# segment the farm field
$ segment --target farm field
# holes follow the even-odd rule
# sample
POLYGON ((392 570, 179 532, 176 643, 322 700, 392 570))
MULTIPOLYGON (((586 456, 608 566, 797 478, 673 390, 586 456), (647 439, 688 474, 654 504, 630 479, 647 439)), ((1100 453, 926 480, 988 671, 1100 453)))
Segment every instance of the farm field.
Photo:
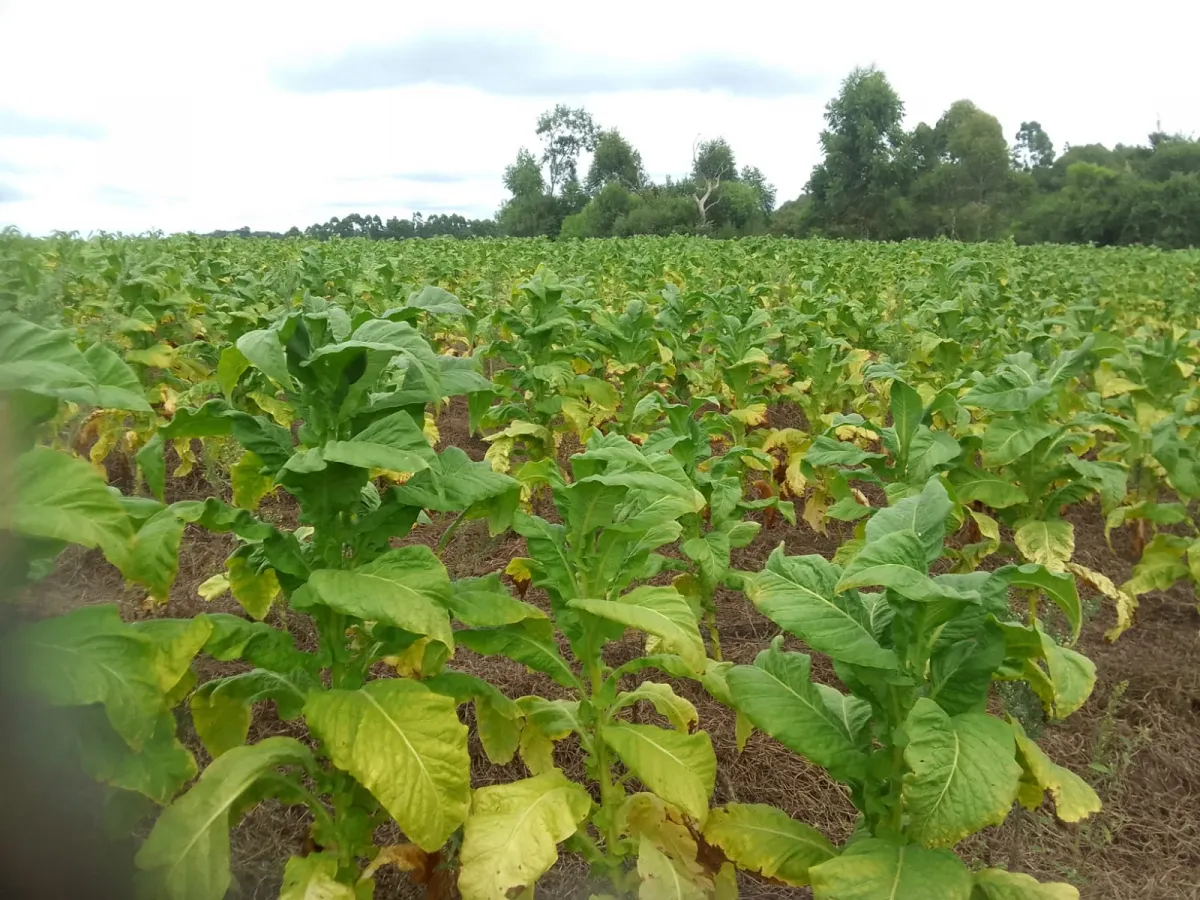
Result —
POLYGON ((0 234, 0 388, 9 417, 3 675, 53 710, 12 753, 18 762, 82 766, 95 786, 96 827, 118 836, 108 863, 152 896, 186 900, 234 898, 753 898, 1013 900, 1200 896, 1200 382, 1200 252, 913 242, 886 244, 678 237, 572 242, 19 237, 0 234))

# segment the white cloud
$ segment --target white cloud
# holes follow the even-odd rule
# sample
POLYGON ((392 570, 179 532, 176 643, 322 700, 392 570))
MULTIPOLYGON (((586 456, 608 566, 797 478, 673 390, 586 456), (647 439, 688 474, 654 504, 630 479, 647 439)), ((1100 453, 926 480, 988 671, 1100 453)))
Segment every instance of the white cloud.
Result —
POLYGON ((0 57, 0 222, 32 231, 257 228, 285 229, 352 211, 404 216, 414 211, 491 215, 505 196, 500 177, 520 146, 536 146, 536 115, 556 102, 583 103, 603 125, 618 127, 635 144, 655 177, 686 172, 694 138, 725 135, 742 163, 758 165, 778 186, 781 200, 798 195, 818 157, 823 107, 852 66, 873 63, 884 69, 906 103, 909 123, 935 120, 952 101, 966 97, 998 117, 1010 138, 1022 119, 1039 119, 1056 143, 1139 142, 1160 119, 1165 130, 1200 133, 1200 89, 1190 70, 1200 13, 1196 5, 1148 0, 1133 15, 1109 16, 1093 4, 1060 1, 1022 10, 947 3, 905 4, 870 2, 817 9, 807 4, 745 2, 710 13, 699 7, 626 1, 577 9, 557 3, 496 4, 465 0, 451 6, 360 0, 338 3, 212 0, 202 3, 9 1, 0 10, 6 52, 0 57), (373 89, 348 90, 366 70, 386 74, 373 89))

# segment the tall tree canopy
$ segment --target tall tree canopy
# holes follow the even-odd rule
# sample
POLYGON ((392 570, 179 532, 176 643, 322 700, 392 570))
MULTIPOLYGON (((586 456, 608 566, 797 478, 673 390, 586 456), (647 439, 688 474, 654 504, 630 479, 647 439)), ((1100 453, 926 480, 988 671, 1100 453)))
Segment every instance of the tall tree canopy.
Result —
POLYGON ((873 238, 886 237, 889 231, 889 209, 893 191, 900 186, 902 173, 897 165, 897 152, 905 140, 901 127, 904 105, 883 72, 871 67, 855 69, 844 81, 838 95, 827 105, 825 117, 827 126, 819 138, 826 157, 814 170, 808 184, 808 193, 811 198, 810 215, 815 226, 834 235, 873 238))

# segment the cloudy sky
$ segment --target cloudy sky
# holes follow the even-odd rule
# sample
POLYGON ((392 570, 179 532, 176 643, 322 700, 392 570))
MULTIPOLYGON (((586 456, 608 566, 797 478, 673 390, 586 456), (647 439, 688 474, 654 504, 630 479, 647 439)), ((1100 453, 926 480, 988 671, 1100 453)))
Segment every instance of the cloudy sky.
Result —
POLYGON ((758 165, 778 187, 781 200, 798 195, 817 160, 823 108, 851 67, 873 63, 885 71, 906 103, 908 125, 936 119, 952 101, 966 97, 998 117, 1010 139, 1023 119, 1038 119, 1056 143, 1140 142, 1160 119, 1164 129, 1200 135, 1200 82, 1195 73, 1195 35, 1200 32, 1200 3, 1150 0, 1119 9, 1071 0, 1012 5, 860 0, 852 4, 616 2, 596 4, 329 0, 150 0, 0 0, 0 223, 28 231, 284 229, 354 212, 406 216, 415 211, 490 216, 505 196, 500 176, 521 145, 534 147, 536 115, 560 101, 585 106, 601 125, 618 127, 640 151, 653 177, 686 172, 695 137, 726 136, 741 163, 758 165))

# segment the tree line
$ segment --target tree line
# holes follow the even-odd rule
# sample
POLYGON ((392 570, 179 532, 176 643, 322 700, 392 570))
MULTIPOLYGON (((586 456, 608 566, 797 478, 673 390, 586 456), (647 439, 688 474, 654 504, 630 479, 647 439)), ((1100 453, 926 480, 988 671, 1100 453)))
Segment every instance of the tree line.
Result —
POLYGON ((1149 244, 1170 248, 1200 246, 1200 141, 1179 134, 1151 133, 1146 145, 1106 147, 1098 143, 1066 147, 1061 154, 1037 121, 1022 122, 1010 145, 998 120, 968 100, 957 101, 932 125, 922 122, 907 132, 902 126, 905 105, 882 71, 869 67, 851 71, 826 109, 821 162, 814 167, 803 194, 776 207, 776 190, 757 166, 738 166, 732 146, 722 137, 695 142, 688 174, 656 182, 647 175, 640 154, 616 128, 601 128, 585 109, 560 105, 538 117, 539 153, 523 147, 503 174, 508 196, 493 219, 474 220, 457 215, 415 216, 410 220, 353 215, 281 234, 242 230, 217 235, 401 238, 521 236, 576 238, 679 233, 731 237, 764 234, 882 240, 942 237, 966 241, 1013 239, 1021 243, 1149 244))

